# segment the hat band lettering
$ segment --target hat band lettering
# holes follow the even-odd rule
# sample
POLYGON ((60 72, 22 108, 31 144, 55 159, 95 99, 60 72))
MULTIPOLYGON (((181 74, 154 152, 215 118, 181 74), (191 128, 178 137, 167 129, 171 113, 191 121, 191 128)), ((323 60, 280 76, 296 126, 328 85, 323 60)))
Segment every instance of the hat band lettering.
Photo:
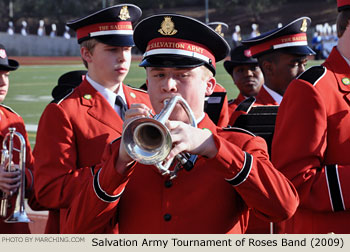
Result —
POLYGON ((287 35, 279 38, 273 39, 264 43, 260 44, 250 47, 251 52, 252 56, 263 52, 272 49, 276 49, 289 47, 300 46, 306 46, 307 44, 307 38, 306 33, 301 33, 297 34, 287 35))
POLYGON ((121 22, 115 22, 103 23, 95 24, 83 27, 77 30, 77 38, 78 40, 85 37, 93 37, 107 35, 132 35, 133 33, 132 23, 129 21, 123 21, 121 22))
POLYGON ((145 58, 146 56, 164 54, 172 54, 186 56, 196 58, 205 62, 215 67, 215 58, 213 54, 207 49, 203 45, 189 41, 175 38, 157 38, 150 41, 147 46, 146 51, 143 56, 145 58))

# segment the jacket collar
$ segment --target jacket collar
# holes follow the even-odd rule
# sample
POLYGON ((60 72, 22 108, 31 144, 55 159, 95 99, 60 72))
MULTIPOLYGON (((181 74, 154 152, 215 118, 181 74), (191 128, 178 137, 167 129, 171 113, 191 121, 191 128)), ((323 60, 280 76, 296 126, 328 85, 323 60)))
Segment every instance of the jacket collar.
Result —
POLYGON ((255 98, 256 98, 256 100, 255 104, 258 105, 279 105, 271 95, 266 91, 265 86, 266 85, 263 85, 260 90, 258 94, 255 98))
POLYGON ((91 86, 89 82, 85 79, 82 83, 78 88, 79 97, 82 105, 89 107, 87 113, 94 118, 99 121, 120 133, 121 135, 122 131, 123 121, 114 109, 110 105, 107 101, 96 89, 91 86))
POLYGON ((339 90, 349 93, 350 91, 350 67, 343 57, 342 57, 337 48, 338 47, 334 47, 324 64, 325 67, 333 72, 338 84, 339 90))

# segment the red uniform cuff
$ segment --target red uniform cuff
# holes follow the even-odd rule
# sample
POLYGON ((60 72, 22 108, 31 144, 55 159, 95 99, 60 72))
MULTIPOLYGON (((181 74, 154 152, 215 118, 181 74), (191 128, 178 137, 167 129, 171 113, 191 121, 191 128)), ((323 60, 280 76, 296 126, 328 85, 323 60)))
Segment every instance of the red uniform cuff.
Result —
POLYGON ((116 141, 109 145, 106 150, 104 154, 104 161, 102 167, 96 173, 94 177, 94 189, 97 195, 101 200, 105 201, 112 202, 118 199, 121 195, 134 169, 135 163, 130 166, 124 174, 118 173, 115 168, 116 161, 119 154, 119 147, 120 141, 116 141))

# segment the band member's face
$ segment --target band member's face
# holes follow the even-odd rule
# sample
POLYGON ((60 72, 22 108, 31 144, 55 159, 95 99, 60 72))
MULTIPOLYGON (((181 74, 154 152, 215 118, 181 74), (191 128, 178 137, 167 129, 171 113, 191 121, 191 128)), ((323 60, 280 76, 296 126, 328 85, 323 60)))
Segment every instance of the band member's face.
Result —
POLYGON ((92 52, 82 51, 82 55, 85 60, 89 63, 88 73, 91 78, 102 85, 106 87, 113 86, 118 83, 122 83, 124 80, 129 70, 131 62, 131 47, 126 47, 112 46, 101 43, 97 43, 92 52))
POLYGON ((259 66, 256 64, 245 64, 243 65, 239 65, 233 68, 233 70, 232 77, 234 82, 242 94, 246 97, 256 96, 258 93, 264 81, 263 75, 261 70, 259 66))
POLYGON ((307 57, 298 55, 286 54, 281 54, 279 58, 278 62, 273 62, 272 65, 273 82, 275 83, 275 87, 273 87, 274 90, 283 96, 283 95, 287 88, 290 82, 297 77, 303 72, 305 71, 305 67, 307 62, 307 57))
MULTIPOLYGON (((215 86, 215 78, 214 78, 208 74, 208 70, 203 66, 199 67, 191 68, 170 68, 148 67, 146 68, 147 76, 148 92, 153 107, 156 113, 159 113, 164 106, 164 100, 168 99, 176 95, 182 96, 187 102, 191 108, 196 118, 200 118, 203 114, 204 108, 204 102, 205 96, 211 94, 215 86)), ((175 120, 180 120, 188 123, 188 117, 180 104, 178 104, 171 115, 170 119, 175 120)))
POLYGON ((7 94, 9 85, 9 76, 10 72, 5 70, 0 70, 0 103, 3 102, 7 94))

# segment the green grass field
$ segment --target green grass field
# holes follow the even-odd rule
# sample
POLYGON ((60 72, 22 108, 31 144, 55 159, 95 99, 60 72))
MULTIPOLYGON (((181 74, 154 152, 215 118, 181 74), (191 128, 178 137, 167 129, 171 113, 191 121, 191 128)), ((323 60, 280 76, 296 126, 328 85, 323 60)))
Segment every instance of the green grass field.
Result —
MULTIPOLYGON (((57 80, 63 73, 74 70, 81 70, 85 68, 81 63, 76 65, 49 65, 45 66, 41 65, 22 66, 17 70, 10 73, 10 86, 9 91, 4 103, 12 108, 23 117, 25 123, 37 125, 41 115, 46 105, 52 100, 51 93, 52 88, 57 84, 57 80)), ((225 87, 228 92, 228 98, 231 99, 237 97, 238 91, 231 78, 226 72, 221 61, 217 65, 217 72, 216 77, 217 81, 225 87)), ((141 86, 145 81, 145 70, 138 66, 138 62, 133 62, 129 73, 126 79, 125 83, 137 87, 141 86)), ((32 145, 34 147, 36 133, 33 131, 28 131, 29 138, 32 145)), ((308 67, 316 64, 320 64, 320 62, 310 61, 308 67)))

